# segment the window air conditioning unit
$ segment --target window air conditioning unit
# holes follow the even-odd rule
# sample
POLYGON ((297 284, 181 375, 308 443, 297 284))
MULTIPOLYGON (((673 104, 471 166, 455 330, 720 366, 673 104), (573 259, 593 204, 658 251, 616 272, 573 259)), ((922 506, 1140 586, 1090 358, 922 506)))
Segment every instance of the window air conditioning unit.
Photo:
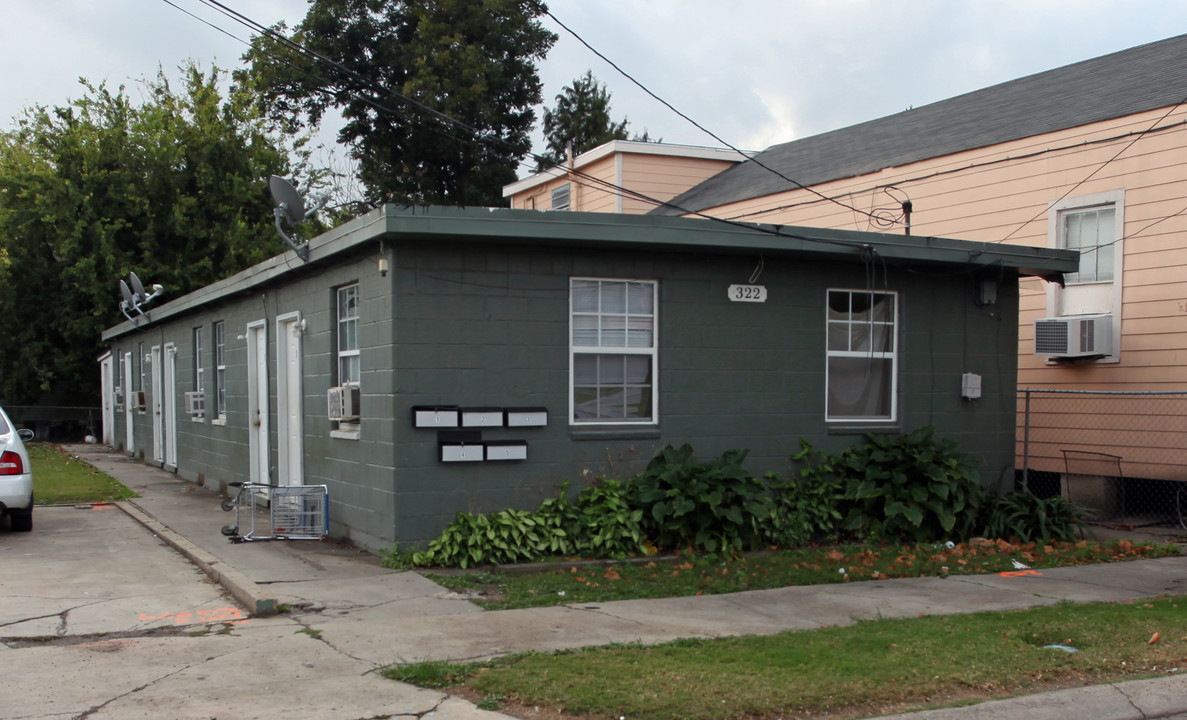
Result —
POLYGON ((142 410, 146 407, 146 395, 145 391, 141 390, 139 391, 131 391, 129 394, 129 406, 131 409, 142 410))
POLYGON ((114 405, 121 406, 123 405, 124 401, 122 388, 119 386, 115 386, 113 390, 113 401, 114 405))
POLYGON ((1100 357, 1112 355, 1112 315, 1090 315, 1035 319, 1035 355, 1056 358, 1100 357))
POLYGON ((332 421, 358 421, 360 396, 359 390, 357 386, 330 387, 327 394, 328 414, 328 419, 332 421))
POLYGON ((204 392, 200 391, 185 392, 185 402, 187 415, 204 415, 205 411, 205 407, 204 392))

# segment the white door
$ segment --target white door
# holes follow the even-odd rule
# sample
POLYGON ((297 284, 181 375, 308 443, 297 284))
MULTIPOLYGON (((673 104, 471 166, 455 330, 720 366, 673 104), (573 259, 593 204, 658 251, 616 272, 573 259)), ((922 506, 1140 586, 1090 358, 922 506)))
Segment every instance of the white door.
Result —
POLYGON ((105 445, 114 446, 114 426, 115 422, 114 409, 113 355, 109 352, 102 356, 100 360, 102 411, 101 424, 102 422, 101 442, 105 445))
POLYGON ((278 317, 276 335, 278 341, 277 361, 278 476, 275 481, 281 485, 303 485, 303 420, 301 347, 302 327, 303 323, 299 313, 294 312, 278 317))
POLYGON ((125 418, 125 449, 128 454, 134 454, 134 412, 132 398, 132 352, 124 354, 124 370, 123 387, 125 418))
POLYGON ((247 324, 248 412, 249 450, 250 460, 250 482, 270 484, 269 462, 270 456, 269 433, 269 391, 268 380, 266 320, 260 320, 247 324))
POLYGON ((177 438, 178 424, 176 396, 176 362, 177 350, 175 344, 166 344, 164 356, 163 389, 161 403, 163 421, 164 447, 164 465, 176 468, 177 464, 177 438))
POLYGON ((162 347, 155 344, 150 351, 150 372, 151 378, 152 414, 153 460, 163 464, 164 460, 163 394, 162 371, 162 347))

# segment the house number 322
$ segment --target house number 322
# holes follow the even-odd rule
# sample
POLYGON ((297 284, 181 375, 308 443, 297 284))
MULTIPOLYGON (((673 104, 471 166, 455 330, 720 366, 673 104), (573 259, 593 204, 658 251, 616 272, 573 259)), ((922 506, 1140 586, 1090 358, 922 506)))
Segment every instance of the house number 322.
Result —
POLYGON ((731 302, 765 302, 767 297, 767 291, 764 285, 730 285, 728 289, 728 297, 731 302))

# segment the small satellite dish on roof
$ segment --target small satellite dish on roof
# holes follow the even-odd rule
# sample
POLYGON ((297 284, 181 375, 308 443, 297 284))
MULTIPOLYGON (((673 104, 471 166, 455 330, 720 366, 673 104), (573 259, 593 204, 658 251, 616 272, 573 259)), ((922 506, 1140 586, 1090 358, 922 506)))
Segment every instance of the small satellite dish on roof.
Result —
POLYGON ((296 253, 303 261, 307 262, 309 257, 309 247, 307 242, 299 245, 284 231, 281 221, 286 221, 289 226, 294 226, 310 217, 325 206, 328 201, 328 197, 318 198, 316 206, 307 211, 303 200, 293 185, 283 178, 274 175, 269 178, 269 190, 276 204, 274 211, 277 232, 281 237, 296 253))
POLYGON ((163 286, 156 284, 152 285, 152 295, 147 294, 141 282, 134 272, 130 272, 128 281, 121 279, 119 285, 122 299, 119 305, 121 311, 134 325, 138 325, 139 318, 132 315, 130 311, 135 311, 145 318, 151 321, 151 319, 142 307, 163 293, 163 286))

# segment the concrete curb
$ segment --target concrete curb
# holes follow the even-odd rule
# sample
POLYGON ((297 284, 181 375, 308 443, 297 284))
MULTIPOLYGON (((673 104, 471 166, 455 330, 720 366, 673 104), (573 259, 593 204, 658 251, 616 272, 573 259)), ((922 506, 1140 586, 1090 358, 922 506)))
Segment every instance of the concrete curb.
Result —
POLYGON ((195 564, 210 577, 221 585, 254 616, 259 617, 274 615, 278 612, 278 604, 275 598, 267 597, 262 589, 239 571, 177 534, 131 500, 114 503, 128 515, 195 564))

